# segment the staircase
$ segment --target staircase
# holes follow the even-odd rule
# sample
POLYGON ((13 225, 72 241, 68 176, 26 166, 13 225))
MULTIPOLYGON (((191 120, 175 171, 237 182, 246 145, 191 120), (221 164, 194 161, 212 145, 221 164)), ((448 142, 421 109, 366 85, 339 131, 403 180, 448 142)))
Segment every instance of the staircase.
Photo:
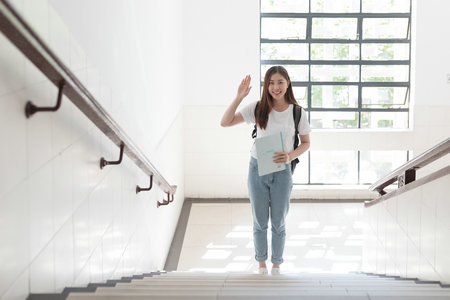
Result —
POLYGON ((130 300, 147 299, 187 300, 240 299, 244 300, 263 299, 326 299, 335 300, 339 299, 366 300, 410 299, 415 300, 450 299, 450 289, 443 287, 438 283, 409 280, 405 280, 360 274, 313 274, 309 273, 285 274, 275 276, 239 273, 230 273, 222 274, 212 273, 170 272, 154 276, 131 280, 127 283, 119 282, 113 287, 98 287, 92 292, 70 292, 66 299, 71 300, 98 300, 109 299, 113 300, 126 299, 130 300))

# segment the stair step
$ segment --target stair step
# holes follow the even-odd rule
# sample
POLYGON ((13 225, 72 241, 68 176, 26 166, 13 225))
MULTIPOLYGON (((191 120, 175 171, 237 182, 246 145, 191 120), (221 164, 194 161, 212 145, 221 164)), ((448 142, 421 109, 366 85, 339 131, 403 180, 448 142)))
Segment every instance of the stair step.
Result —
POLYGON ((411 280, 398 280, 392 278, 373 276, 368 276, 361 274, 306 274, 301 273, 282 274, 277 276, 241 273, 222 273, 206 274, 202 272, 173 272, 150 277, 135 277, 129 282, 118 282, 115 287, 99 286, 95 292, 74 292, 69 294, 66 300, 145 300, 161 299, 166 300, 257 300, 265 300, 272 299, 289 300, 293 299, 300 300, 383 300, 450 300, 450 289, 441 288, 440 284, 432 283, 418 284, 411 280))
POLYGON ((217 296, 213 295, 209 296, 191 296, 187 295, 175 296, 153 295, 98 295, 94 296, 90 295, 81 294, 77 295, 70 295, 66 300, 147 300, 154 300, 158 299, 169 300, 279 300, 277 299, 284 300, 450 300, 450 296, 428 295, 424 296, 416 295, 409 296, 387 295, 378 295, 374 296, 360 295, 306 295, 284 296, 279 295, 275 296, 266 295, 260 296, 261 295, 253 296, 235 296, 229 295, 217 296))

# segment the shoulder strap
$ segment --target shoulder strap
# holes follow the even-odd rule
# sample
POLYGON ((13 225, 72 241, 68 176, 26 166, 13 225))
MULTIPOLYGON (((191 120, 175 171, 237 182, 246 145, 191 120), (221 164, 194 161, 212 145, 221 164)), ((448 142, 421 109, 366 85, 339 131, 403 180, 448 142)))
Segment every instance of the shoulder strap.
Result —
POLYGON ((254 112, 255 119, 255 123, 254 128, 252 134, 252 138, 256 138, 257 133, 256 118, 256 114, 257 108, 259 104, 259 100, 256 104, 254 112))
POLYGON ((297 135, 298 133, 298 127, 301 117, 301 115, 302 111, 300 106, 298 105, 294 105, 293 114, 294 121, 295 125, 295 130, 297 135))
MULTIPOLYGON (((294 123, 295 129, 294 149, 294 150, 298 147, 299 143, 299 138, 298 133, 299 135, 298 127, 301 117, 302 111, 301 107, 298 105, 294 105, 293 112, 294 123)), ((297 163, 299 163, 299 159, 297 157, 295 160, 291 161, 291 173, 293 174, 295 168, 297 163)))
POLYGON ((301 115, 302 111, 300 106, 298 105, 294 105, 293 112, 294 123, 295 128, 295 132, 294 149, 296 149, 297 148, 299 144, 299 140, 298 135, 299 134, 298 127, 301 117, 301 115))

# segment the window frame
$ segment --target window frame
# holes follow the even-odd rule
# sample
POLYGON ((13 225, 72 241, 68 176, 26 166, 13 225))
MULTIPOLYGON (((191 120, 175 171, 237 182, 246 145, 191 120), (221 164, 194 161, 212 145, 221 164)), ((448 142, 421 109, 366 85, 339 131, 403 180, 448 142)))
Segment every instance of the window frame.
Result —
MULTIPOLYGON (((260 74, 263 65, 299 65, 308 66, 308 81, 292 81, 292 86, 296 87, 306 87, 307 91, 307 106, 305 109, 310 120, 311 118, 311 112, 353 112, 357 113, 358 117, 357 127, 353 127, 348 129, 372 130, 369 128, 361 128, 362 112, 407 112, 407 128, 402 128, 406 130, 410 128, 410 93, 411 88, 410 84, 411 78, 411 19, 412 1, 410 0, 409 13, 362 13, 362 0, 359 1, 360 7, 360 13, 311 13, 311 0, 309 0, 309 13, 265 13, 261 12, 261 0, 260 1, 260 30, 264 18, 291 18, 306 19, 306 39, 263 39, 261 29, 260 32, 260 54, 261 52, 262 44, 279 43, 306 43, 308 46, 308 60, 264 60, 260 59, 260 74), (331 86, 329 85, 350 86, 358 86, 358 94, 357 107, 334 108, 312 107, 312 86, 331 86), (357 35, 355 40, 345 39, 319 38, 312 38, 312 22, 314 18, 350 18, 357 19, 357 35), (408 24, 405 38, 396 38, 364 39, 363 30, 363 21, 370 18, 408 18, 408 24), (405 102, 406 108, 393 108, 363 107, 362 94, 362 90, 366 87, 378 87, 382 88, 397 87, 406 87, 405 102), (325 44, 359 44, 359 60, 311 60, 311 45, 316 43, 325 44), (350 82, 332 81, 312 81, 311 74, 311 66, 318 65, 350 65, 359 67, 359 80, 350 82), (409 44, 409 58, 406 60, 362 60, 362 49, 364 44, 409 44), (408 66, 408 81, 362 81, 362 72, 363 66, 385 66, 400 65, 408 66)), ((320 128, 320 130, 333 130, 338 128, 320 128)), ((260 84, 262 88, 264 78, 261 76, 260 84)), ((394 128, 382 128, 389 130, 399 130, 394 128)))

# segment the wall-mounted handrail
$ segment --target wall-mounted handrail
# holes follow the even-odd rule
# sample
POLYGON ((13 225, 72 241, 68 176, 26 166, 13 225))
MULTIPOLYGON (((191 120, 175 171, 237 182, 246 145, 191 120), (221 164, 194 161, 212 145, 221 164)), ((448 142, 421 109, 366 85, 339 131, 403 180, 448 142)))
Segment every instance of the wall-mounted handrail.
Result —
POLYGON ((153 176, 156 184, 166 193, 173 196, 176 191, 176 186, 170 185, 167 181, 137 146, 133 142, 78 79, 62 62, 38 36, 32 29, 16 11, 7 0, 0 0, 0 30, 45 76, 59 88, 61 83, 64 82, 63 94, 70 100, 114 143, 119 147, 123 146, 123 151, 146 175, 153 176))
POLYGON ((381 196, 385 194, 384 188, 397 181, 398 181, 398 188, 414 181, 416 176, 415 175, 416 170, 425 166, 449 153, 450 153, 450 138, 447 139, 438 144, 416 157, 385 176, 379 180, 369 187, 370 191, 378 192, 381 196))

